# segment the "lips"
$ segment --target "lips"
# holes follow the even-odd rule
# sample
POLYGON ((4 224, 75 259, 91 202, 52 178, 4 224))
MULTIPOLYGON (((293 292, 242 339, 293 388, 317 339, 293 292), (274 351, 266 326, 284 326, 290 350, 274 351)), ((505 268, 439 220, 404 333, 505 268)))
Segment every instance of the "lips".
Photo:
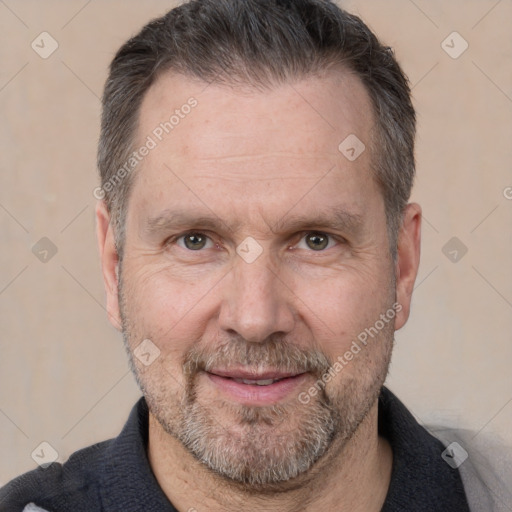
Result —
POLYGON ((250 371, 246 369, 212 369, 205 373, 211 383, 225 396, 232 400, 250 405, 266 405, 283 400, 293 393, 296 394, 308 378, 309 374, 305 372, 300 373, 286 372, 275 370, 269 370, 262 372, 254 371, 250 371))
POLYGON ((269 385, 277 381, 287 378, 294 377, 303 373, 302 372, 292 373, 294 372, 270 371, 268 370, 264 372, 253 371, 249 371, 245 369, 234 369, 230 370, 214 369, 207 372, 214 375, 235 380, 237 382, 256 385, 269 385))
POLYGON ((278 381, 282 379, 261 379, 253 380, 247 379, 233 378, 234 381, 239 383, 252 385, 265 386, 270 385, 278 381))

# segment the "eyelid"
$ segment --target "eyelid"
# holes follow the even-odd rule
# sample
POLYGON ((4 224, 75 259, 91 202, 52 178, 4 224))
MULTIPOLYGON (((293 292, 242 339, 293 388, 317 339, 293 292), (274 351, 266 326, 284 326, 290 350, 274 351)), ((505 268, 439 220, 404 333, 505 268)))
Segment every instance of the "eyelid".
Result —
MULTIPOLYGON (((220 247, 220 243, 207 231, 209 230, 191 229, 171 236, 166 239, 163 245, 166 246, 172 244, 177 244, 178 240, 188 235, 195 234, 204 236, 216 247, 220 247)), ((295 249, 299 243, 303 241, 306 236, 314 234, 323 235, 328 237, 330 242, 335 242, 338 244, 344 244, 348 243, 346 239, 339 235, 335 235, 325 231, 317 230, 309 230, 298 233, 300 237, 297 243, 293 244, 290 248, 295 249)), ((315 251, 312 249, 308 248, 309 251, 314 252, 324 252, 328 249, 324 249, 321 251, 315 251)), ((189 250, 184 247, 179 247, 189 250)))
MULTIPOLYGON (((213 237, 208 234, 206 230, 196 230, 191 230, 185 231, 175 235, 170 236, 165 240, 164 245, 165 247, 172 244, 177 245, 181 248, 187 250, 191 250, 183 247, 178 244, 178 240, 179 240, 186 236, 191 235, 199 235, 203 236, 208 239, 211 244, 218 245, 214 240, 213 237)), ((199 252, 201 251, 196 251, 199 252)))
MULTIPOLYGON (((321 235, 325 236, 329 239, 329 243, 336 242, 335 246, 336 245, 341 244, 346 244, 347 240, 343 237, 338 235, 331 234, 331 233, 319 230, 307 230, 309 231, 304 231, 300 233, 300 240, 291 248, 296 248, 302 242, 306 236, 311 235, 321 235)), ((308 251, 320 253, 332 248, 328 243, 328 247, 324 249, 319 251, 315 251, 311 248, 307 248, 308 251)))

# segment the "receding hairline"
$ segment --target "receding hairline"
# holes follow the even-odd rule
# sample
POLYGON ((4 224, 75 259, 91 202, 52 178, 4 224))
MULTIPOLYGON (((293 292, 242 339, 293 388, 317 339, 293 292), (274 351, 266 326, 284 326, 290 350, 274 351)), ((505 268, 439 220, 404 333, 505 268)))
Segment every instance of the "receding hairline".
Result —
MULTIPOLYGON (((371 99, 372 113, 378 119, 372 134, 372 170, 385 198, 389 229, 396 234, 402 211, 409 197, 414 175, 414 155, 415 113, 411 102, 408 80, 390 48, 382 44, 362 20, 330 2, 304 1, 304 8, 290 3, 282 10, 280 5, 266 4, 261 0, 237 2, 204 0, 186 2, 149 23, 135 36, 124 44, 113 61, 103 100, 104 109, 98 159, 102 182, 107 180, 137 140, 138 112, 144 96, 161 74, 172 69, 200 82, 221 82, 251 92, 330 70, 331 62, 338 66, 346 64, 349 71, 361 79, 371 99), (128 80, 132 81, 126 96, 120 86, 128 86, 128 80), (258 20, 264 20, 267 25, 263 26, 258 20), (124 142, 118 135, 124 133, 124 142)), ((105 197, 121 234, 124 208, 130 190, 129 182, 105 197)))
MULTIPOLYGON (((310 80, 331 80, 342 81, 348 76, 360 86, 370 118, 367 122, 369 140, 367 146, 367 150, 370 154, 368 171, 371 178, 375 181, 379 191, 384 197, 384 193, 378 181, 374 167, 375 161, 378 156, 378 148, 376 148, 375 131, 378 131, 375 107, 367 87, 359 75, 344 64, 336 66, 332 65, 325 68, 320 68, 317 72, 303 73, 293 79, 269 81, 263 88, 263 84, 254 84, 247 81, 240 85, 234 81, 225 80, 212 82, 208 82, 195 75, 178 71, 170 67, 160 72, 151 85, 145 92, 139 105, 134 128, 134 135, 131 146, 131 152, 142 144, 148 134, 141 131, 141 116, 147 100, 152 91, 161 84, 162 80, 170 77, 180 79, 198 86, 201 92, 210 86, 218 87, 227 91, 249 96, 271 92, 277 88, 297 84, 310 80)), ((129 177, 128 191, 124 204, 125 217, 128 212, 134 187, 140 172, 144 170, 144 160, 137 165, 129 177)), ((186 96, 180 97, 172 108, 177 108, 182 101, 186 101, 186 96)))

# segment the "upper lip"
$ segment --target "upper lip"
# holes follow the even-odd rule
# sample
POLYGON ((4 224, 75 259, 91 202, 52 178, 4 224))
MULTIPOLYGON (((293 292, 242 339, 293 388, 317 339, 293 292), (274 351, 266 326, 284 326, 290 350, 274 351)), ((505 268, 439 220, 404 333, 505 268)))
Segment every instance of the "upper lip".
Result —
POLYGON ((276 370, 269 370, 262 372, 252 371, 245 369, 211 369, 208 373, 214 374, 223 377, 251 380, 281 379, 298 375, 305 372, 284 372, 276 370))

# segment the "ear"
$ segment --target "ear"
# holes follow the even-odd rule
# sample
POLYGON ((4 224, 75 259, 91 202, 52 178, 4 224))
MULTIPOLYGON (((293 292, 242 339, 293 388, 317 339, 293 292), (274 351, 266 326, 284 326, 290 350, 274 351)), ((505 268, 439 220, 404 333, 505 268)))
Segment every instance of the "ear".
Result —
POLYGON ((103 278, 106 292, 107 306, 107 312, 109 320, 115 328, 121 331, 121 321, 118 298, 118 273, 119 257, 116 249, 114 233, 110 221, 110 215, 104 201, 98 201, 96 208, 97 236, 101 262, 103 278))
POLYGON ((421 207, 415 203, 411 203, 407 205, 403 215, 403 222, 398 236, 397 259, 395 270, 396 280, 396 302, 401 305, 401 310, 397 312, 395 323, 395 331, 404 326, 409 316, 412 293, 419 266, 421 238, 421 220, 422 216, 421 207))

